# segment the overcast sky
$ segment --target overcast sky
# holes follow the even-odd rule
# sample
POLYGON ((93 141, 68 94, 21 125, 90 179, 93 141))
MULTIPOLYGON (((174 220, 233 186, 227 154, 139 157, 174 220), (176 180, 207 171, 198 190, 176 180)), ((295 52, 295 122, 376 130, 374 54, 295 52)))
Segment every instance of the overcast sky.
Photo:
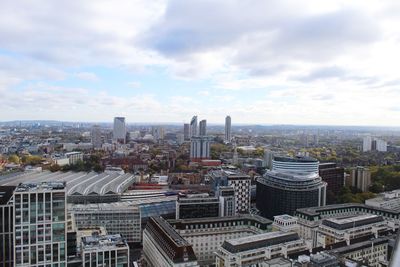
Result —
POLYGON ((290 1, 276 0, 272 1, 246 0, 209 1, 183 0, 172 1, 154 0, 133 1, 101 0, 92 1, 52 0, 29 1, 1 0, 0 5, 0 120, 50 119, 70 121, 112 121, 113 116, 126 116, 128 122, 185 122, 196 114, 212 123, 223 123, 226 115, 231 115, 233 123, 353 125, 377 125, 400 126, 400 1, 332 1, 326 0, 290 1))

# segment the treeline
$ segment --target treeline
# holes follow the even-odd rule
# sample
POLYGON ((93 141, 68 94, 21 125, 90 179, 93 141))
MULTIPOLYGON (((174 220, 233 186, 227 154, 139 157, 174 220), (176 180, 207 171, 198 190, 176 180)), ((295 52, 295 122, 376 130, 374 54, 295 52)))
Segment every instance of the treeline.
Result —
POLYGON ((370 187, 370 191, 375 193, 379 193, 385 191, 389 191, 393 190, 400 189, 400 165, 389 165, 385 166, 374 166, 370 167, 371 172, 372 186, 370 187))
POLYGON ((100 172, 104 171, 104 167, 101 165, 100 161, 100 157, 97 155, 92 155, 88 158, 82 161, 80 160, 75 164, 60 166, 56 164, 50 167, 50 171, 54 172, 58 171, 62 171, 67 172, 65 171, 84 172, 89 172, 91 171, 100 172))

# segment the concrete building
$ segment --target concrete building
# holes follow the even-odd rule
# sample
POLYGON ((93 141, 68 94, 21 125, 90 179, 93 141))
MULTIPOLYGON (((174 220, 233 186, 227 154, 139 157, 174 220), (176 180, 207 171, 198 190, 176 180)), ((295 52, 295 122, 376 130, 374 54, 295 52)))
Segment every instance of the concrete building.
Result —
POLYGON ((367 136, 363 138, 363 152, 373 151, 386 152, 387 152, 387 142, 383 140, 376 138, 374 138, 370 136, 367 136))
POLYGON ((130 266, 129 261, 129 246, 125 241, 120 235, 116 234, 117 235, 97 235, 85 236, 81 238, 81 244, 80 251, 82 259, 82 266, 85 267, 109 266, 128 267, 130 266))
POLYGON ((94 149, 101 149, 102 147, 103 142, 102 138, 101 129, 99 125, 93 125, 91 131, 91 142, 93 146, 94 149))
POLYGON ((205 120, 201 120, 199 124, 199 135, 202 136, 206 136, 207 134, 207 121, 205 120))
POLYGON ((362 149, 363 147, 363 152, 371 151, 372 149, 372 140, 373 140, 371 136, 367 136, 363 138, 363 144, 362 149))
POLYGON ((183 131, 184 141, 186 141, 190 140, 190 124, 186 123, 185 122, 183 131))
POLYGON ((216 253, 216 261, 215 263, 216 267, 220 267, 241 266, 246 267, 255 266, 262 263, 266 260, 279 257, 283 257, 285 258, 292 253, 297 253, 295 252, 311 249, 309 245, 305 241, 301 239, 297 233, 291 232, 271 232, 251 236, 228 240, 225 241, 216 253))
POLYGON ((357 216, 341 218, 334 218, 324 219, 318 228, 317 232, 317 236, 316 245, 324 248, 330 245, 341 242, 345 241, 348 246, 352 239, 357 239, 361 237, 366 237, 373 236, 378 239, 379 233, 386 232, 390 230, 395 230, 389 227, 387 223, 382 216, 374 215, 357 215, 357 216))
POLYGON ((298 222, 300 231, 299 233, 302 238, 308 240, 313 240, 313 247, 316 247, 317 233, 319 227, 324 219, 337 218, 352 217, 360 215, 377 215, 382 217, 393 230, 399 227, 400 217, 400 212, 392 210, 384 209, 365 205, 365 204, 348 203, 346 204, 338 204, 321 207, 311 207, 298 209, 295 214, 298 219, 298 222))
POLYGON ((207 178, 212 185, 214 191, 218 191, 219 186, 229 186, 233 187, 234 191, 235 202, 236 214, 243 213, 248 213, 250 209, 250 205, 251 191, 250 189, 251 185, 251 178, 247 175, 240 172, 236 170, 226 169, 216 169, 214 170, 210 170, 207 175, 207 178))
POLYGON ((151 217, 143 233, 143 255, 147 265, 151 267, 157 267, 161 266, 166 267, 198 267, 199 265, 195 254, 192 245, 188 242, 180 235, 176 231, 169 223, 160 217, 151 217))
POLYGON ((207 136, 193 136, 191 137, 190 156, 190 160, 193 162, 200 162, 205 159, 209 159, 211 158, 210 151, 210 145, 212 141, 212 138, 207 136))
POLYGON ((193 116, 190 122, 190 138, 197 136, 198 136, 198 121, 197 116, 193 116))
POLYGON ((259 216, 246 214, 246 215, 231 216, 216 218, 187 219, 185 220, 170 220, 168 221, 181 236, 192 245, 200 265, 205 266, 215 264, 215 253, 225 240, 235 239, 237 238, 259 234, 271 231, 271 221, 259 216))
POLYGON ((274 216, 274 220, 272 226, 274 231, 291 232, 299 232, 299 226, 297 222, 297 218, 296 217, 285 214, 286 215, 282 215, 274 216))
POLYGON ((76 226, 78 230, 101 226, 106 228, 108 234, 114 235, 119 234, 129 243, 141 243, 141 221, 140 210, 137 205, 132 205, 128 202, 115 202, 113 203, 85 204, 70 205, 69 210, 75 217, 76 226))
POLYGON ((78 163, 79 161, 83 161, 83 153, 78 151, 73 151, 75 152, 71 152, 65 153, 65 155, 68 159, 69 163, 69 165, 73 165, 78 163))
POLYGON ((230 143, 232 139, 231 130, 231 117, 229 116, 228 115, 225 119, 225 137, 224 139, 226 143, 230 143))
POLYGON ((125 118, 123 117, 116 117, 114 118, 113 131, 113 139, 116 143, 117 142, 124 144, 126 143, 126 129, 125 118))
POLYGON ((371 184, 372 183, 371 178, 371 173, 368 167, 357 166, 359 167, 352 168, 350 172, 350 175, 345 182, 347 186, 350 186, 355 187, 359 189, 363 192, 364 192, 368 191, 371 184))
POLYGON ((282 157, 275 157, 272 163, 272 170, 266 172, 264 176, 257 179, 256 193, 257 197, 256 204, 258 209, 264 217, 271 219, 275 216, 283 214, 294 215, 295 211, 300 208, 318 206, 324 206, 326 203, 326 191, 327 183, 322 180, 318 173, 319 162, 311 158, 298 157, 294 158, 282 157))
POLYGON ((54 266, 66 266, 67 229, 66 196, 65 183, 54 182, 36 184, 32 183, 19 185, 14 191, 13 200, 13 208, 15 215, 13 223, 14 225, 14 266, 23 267, 23 266, 36 267, 49 265, 54 266))

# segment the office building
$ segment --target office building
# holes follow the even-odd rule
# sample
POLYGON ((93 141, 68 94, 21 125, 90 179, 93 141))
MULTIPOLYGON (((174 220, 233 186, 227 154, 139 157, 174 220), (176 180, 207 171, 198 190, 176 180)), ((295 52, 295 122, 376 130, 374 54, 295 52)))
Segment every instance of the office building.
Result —
POLYGON ((96 235, 94 234, 90 236, 85 236, 81 237, 81 242, 80 251, 82 259, 82 267, 112 266, 125 267, 129 267, 129 246, 121 236, 117 234, 113 235, 96 235))
POLYGON ((193 116, 190 122, 190 138, 197 136, 198 136, 198 121, 197 116, 193 116))
POLYGON ((271 169, 272 167, 272 162, 274 158, 275 154, 275 152, 270 150, 271 149, 264 149, 264 167, 268 169, 271 169))
POLYGON ((91 142, 93 146, 94 149, 98 149, 102 148, 103 141, 102 140, 102 136, 101 129, 99 125, 93 125, 91 131, 91 142))
POLYGON ((224 139, 226 143, 230 143, 232 139, 231 132, 231 117, 229 116, 228 115, 225 119, 225 137, 224 139))
POLYGON ((202 136, 206 136, 207 134, 206 127, 207 129, 207 121, 205 120, 201 120, 199 124, 199 135, 202 136))
POLYGON ((275 157, 272 163, 272 170, 266 172, 264 176, 257 179, 256 192, 257 197, 256 202, 257 207, 260 211, 262 216, 271 219, 275 216, 284 214, 293 215, 297 209, 306 207, 323 206, 326 204, 326 191, 327 183, 322 180, 318 173, 318 161, 314 159, 297 157, 295 158, 275 157))
POLYGON ((212 138, 207 136, 193 136, 192 138, 191 136, 190 156, 190 160, 193 162, 200 162, 205 159, 209 159, 211 158, 210 153, 210 145, 212 141, 212 138))
POLYGON ((143 255, 146 262, 147 266, 154 267, 164 266, 167 267, 198 267, 199 265, 195 254, 192 245, 188 242, 180 235, 176 231, 167 221, 160 217, 151 217, 143 233, 143 255))
POLYGON ((343 167, 339 167, 334 163, 323 163, 319 164, 319 174, 323 181, 327 183, 327 204, 332 204, 334 201, 336 197, 344 186, 345 182, 344 173, 344 169, 343 167))
POLYGON ((164 138, 165 132, 163 127, 159 126, 152 126, 151 132, 153 137, 154 137, 155 140, 163 140, 164 138))
POLYGON ((13 197, 13 207, 15 215, 14 220, 14 266, 26 267, 53 266, 66 266, 67 229, 66 202, 66 198, 65 183, 55 182, 49 182, 37 184, 32 183, 26 184, 21 184, 15 189, 13 197))
POLYGON ((344 241, 349 245, 352 239, 357 239, 361 237, 371 237, 378 238, 380 233, 385 232, 392 230, 384 220, 382 216, 367 214, 369 215, 359 215, 351 217, 337 218, 329 218, 322 220, 322 222, 319 226, 317 232, 317 236, 316 245, 324 248, 330 245, 344 241))
POLYGON ((271 231, 271 221, 262 217, 254 215, 247 214, 245 215, 232 216, 213 218, 187 219, 183 220, 170 220, 168 221, 183 238, 191 244, 196 255, 199 263, 202 266, 212 265, 215 261, 215 252, 222 244, 226 240, 259 234, 271 231))
POLYGON ((367 192, 372 182, 371 179, 371 173, 369 169, 370 168, 359 166, 356 167, 351 169, 350 172, 350 176, 348 176, 345 182, 347 186, 355 187, 363 192, 367 192))
POLYGON ((236 214, 235 199, 235 192, 233 186, 220 186, 217 191, 217 195, 219 199, 220 208, 219 209, 220 213, 220 217, 231 216, 235 216, 236 214))
POLYGON ((288 233, 277 231, 279 232, 272 232, 260 234, 234 239, 224 241, 222 245, 216 253, 216 261, 215 263, 216 267, 245 266, 257 266, 265 261, 273 258, 282 257, 286 258, 291 254, 296 252, 310 249, 309 245, 304 240, 300 238, 298 234, 293 232, 286 232, 288 233))
POLYGON ((13 265, 13 253, 14 249, 13 230, 14 232, 13 222, 14 218, 13 205, 10 201, 12 197, 15 187, 13 186, 0 186, 0 249, 0 267, 7 267, 13 265))
POLYGON ((228 186, 233 187, 234 191, 235 202, 236 214, 243 213, 248 213, 250 209, 251 199, 251 178, 247 175, 233 169, 217 169, 213 170, 210 170, 207 175, 207 178, 213 187, 214 191, 218 191, 219 186, 228 186))
POLYGON ((123 117, 116 117, 114 118, 113 131, 113 139, 116 143, 117 142, 124 144, 126 143, 126 129, 125 118, 123 117))
POLYGON ((367 136, 363 138, 363 144, 362 149, 363 147, 363 152, 371 151, 372 149, 372 140, 373 140, 371 136, 367 136))
POLYGON ((114 235, 119 234, 129 243, 141 243, 141 221, 140 210, 137 205, 132 205, 128 202, 115 202, 113 203, 83 204, 70 205, 69 210, 75 217, 76 226, 78 230, 101 226, 105 228, 108 234, 114 235))
POLYGON ((183 135, 184 137, 184 141, 186 141, 190 140, 190 124, 186 123, 184 125, 183 135))
POLYGON ((176 202, 176 219, 188 219, 195 218, 214 217, 218 217, 220 213, 219 208, 220 205, 218 197, 211 197, 206 194, 203 195, 199 194, 196 195, 179 196, 176 202))

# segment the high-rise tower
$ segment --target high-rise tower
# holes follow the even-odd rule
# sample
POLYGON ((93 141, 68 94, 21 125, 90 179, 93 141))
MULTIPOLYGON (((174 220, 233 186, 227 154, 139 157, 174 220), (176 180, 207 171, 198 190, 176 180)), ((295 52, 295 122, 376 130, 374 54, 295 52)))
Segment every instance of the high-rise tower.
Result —
POLYGON ((193 137, 198 135, 197 128, 198 127, 198 123, 197 116, 193 116, 190 123, 190 137, 193 137))
POLYGON ((225 119, 225 142, 229 143, 230 142, 232 137, 231 136, 231 117, 229 116, 228 115, 225 119))
POLYGON ((206 120, 201 120, 199 124, 199 135, 202 136, 206 136, 206 130, 207 124, 206 120))
POLYGON ((126 131, 125 118, 123 117, 116 117, 114 118, 113 133, 113 140, 117 142, 124 143, 126 143, 126 131))

